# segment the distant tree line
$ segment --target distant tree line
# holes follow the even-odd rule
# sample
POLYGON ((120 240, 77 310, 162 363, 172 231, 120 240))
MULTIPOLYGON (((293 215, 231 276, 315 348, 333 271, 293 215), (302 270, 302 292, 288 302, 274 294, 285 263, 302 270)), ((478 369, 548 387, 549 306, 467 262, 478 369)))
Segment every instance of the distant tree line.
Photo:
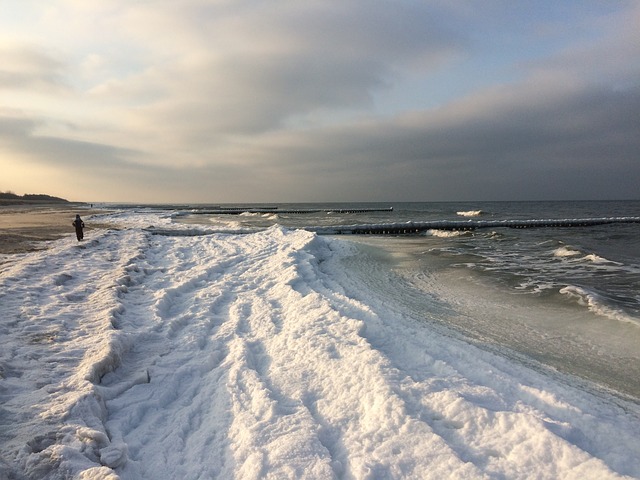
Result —
POLYGON ((68 200, 61 198, 44 194, 32 194, 18 195, 12 192, 8 191, 9 192, 0 192, 0 200, 5 200, 17 202, 42 203, 68 203, 68 200))

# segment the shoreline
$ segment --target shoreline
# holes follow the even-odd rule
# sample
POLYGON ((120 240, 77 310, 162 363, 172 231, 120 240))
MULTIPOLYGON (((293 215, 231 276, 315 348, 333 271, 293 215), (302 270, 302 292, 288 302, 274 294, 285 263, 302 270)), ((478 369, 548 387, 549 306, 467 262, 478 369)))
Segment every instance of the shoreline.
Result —
MULTIPOLYGON (((547 375, 556 375, 572 385, 587 389, 592 393, 605 393, 628 402, 640 405, 640 386, 635 349, 639 333, 636 326, 598 315, 579 305, 530 296, 514 295, 492 283, 490 278, 470 271, 452 269, 447 262, 424 253, 425 247, 409 238, 395 241, 391 238, 354 237, 347 239, 378 261, 385 262, 386 266, 403 280, 404 287, 394 291, 395 285, 369 284, 372 289, 386 289, 389 303, 400 300, 401 305, 428 323, 459 335, 465 342, 547 375), (413 299, 432 297, 432 310, 426 313, 422 304, 413 299), (456 310, 449 310, 448 305, 454 305, 456 310), (412 291, 405 296, 407 287, 412 291)), ((376 276, 376 270, 363 275, 365 283, 376 276)), ((363 256, 358 254, 355 258, 355 268, 364 271, 358 263, 363 256)))
POLYGON ((85 231, 102 227, 87 221, 91 216, 104 211, 77 205, 53 204, 0 204, 0 254, 9 255, 43 250, 47 248, 45 242, 57 240, 74 234, 74 229, 71 224, 76 214, 80 214, 86 225, 85 231))
POLYGON ((565 380, 561 373, 549 375, 424 323, 459 312, 450 301, 428 291, 412 295, 389 269, 396 260, 411 267, 410 250, 367 248, 364 255, 346 238, 313 238, 306 232, 273 228, 254 235, 157 236, 140 229, 174 222, 169 215, 128 212, 112 216, 80 213, 93 228, 101 220, 105 231, 88 231, 88 245, 77 244, 73 233, 39 253, 14 256, 4 272, 0 263, 2 349, 0 356, 6 427, 0 434, 0 477, 110 474, 124 478, 196 477, 203 472, 224 478, 239 475, 286 477, 291 472, 312 472, 315 477, 390 475, 401 477, 583 477, 612 478, 640 475, 639 406, 565 380))

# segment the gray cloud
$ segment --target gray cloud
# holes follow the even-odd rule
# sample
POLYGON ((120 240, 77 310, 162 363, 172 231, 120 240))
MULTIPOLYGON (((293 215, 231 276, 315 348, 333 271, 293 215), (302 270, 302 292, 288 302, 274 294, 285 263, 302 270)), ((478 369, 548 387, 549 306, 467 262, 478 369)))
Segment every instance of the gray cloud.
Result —
POLYGON ((526 198, 634 198, 640 183, 640 166, 637 161, 640 150, 640 87, 623 92, 593 87, 552 96, 549 92, 536 92, 534 86, 521 86, 503 94, 491 92, 489 102, 473 98, 437 111, 402 116, 392 120, 310 132, 304 136, 280 140, 275 144, 287 145, 265 162, 277 162, 278 167, 298 173, 300 179, 307 177, 329 185, 349 178, 349 186, 331 186, 351 198, 440 199, 474 198, 493 199, 526 198), (519 99, 512 103, 501 98, 519 99))
POLYGON ((427 2, 288 2, 264 5, 253 2, 210 2, 193 0, 150 4, 122 2, 105 18, 100 6, 79 6, 85 14, 93 12, 93 24, 112 27, 114 39, 102 36, 81 55, 86 73, 35 49, 0 79, 0 88, 12 88, 28 77, 21 89, 38 92, 66 82, 87 88, 49 97, 55 108, 33 103, 23 116, 5 112, 0 118, 0 138, 4 146, 41 164, 83 174, 104 195, 136 200, 188 201, 434 200, 540 198, 635 198, 639 176, 640 46, 634 39, 640 8, 631 6, 607 17, 580 15, 582 37, 555 48, 554 53, 508 61, 505 67, 518 72, 500 85, 495 68, 493 86, 476 86, 464 97, 428 110, 416 103, 414 110, 384 117, 377 110, 377 102, 394 88, 397 96, 408 77, 427 86, 436 72, 456 82, 447 69, 482 51, 476 44, 511 17, 521 23, 503 28, 514 36, 522 24, 528 31, 519 41, 544 40, 540 23, 519 17, 519 8, 500 18, 502 2, 488 2, 487 11, 477 15, 463 3, 427 2), (129 45, 136 54, 110 57, 109 45, 129 45), (81 77, 74 83, 68 76, 72 70, 81 77))
POLYGON ((37 130, 47 124, 46 120, 35 117, 29 117, 25 115, 18 115, 18 112, 0 112, 0 142, 8 146, 38 163, 54 165, 63 169, 68 168, 74 171, 80 171, 85 170, 97 173, 106 171, 121 172, 142 167, 124 158, 139 155, 139 152, 104 144, 37 134, 37 130))
POLYGON ((66 88, 64 80, 64 64, 42 49, 42 48, 19 44, 8 46, 0 46, 0 89, 34 89, 38 90, 45 89, 54 89, 58 90, 66 88))
POLYGON ((241 16, 220 11, 220 6, 185 11, 190 20, 177 23, 177 38, 189 37, 185 45, 196 45, 184 55, 169 55, 159 67, 155 66, 124 82, 97 90, 115 97, 120 96, 132 85, 141 85, 130 90, 138 95, 143 88, 164 93, 135 110, 136 124, 171 125, 173 134, 179 135, 185 123, 185 137, 175 141, 204 141, 219 134, 238 133, 254 133, 282 128, 288 119, 318 111, 328 112, 371 107, 375 93, 389 87, 400 69, 429 69, 462 50, 465 39, 425 12, 426 8, 418 4, 399 5, 391 2, 381 2, 374 8, 364 2, 305 2, 304 4, 252 5, 243 10, 241 16))

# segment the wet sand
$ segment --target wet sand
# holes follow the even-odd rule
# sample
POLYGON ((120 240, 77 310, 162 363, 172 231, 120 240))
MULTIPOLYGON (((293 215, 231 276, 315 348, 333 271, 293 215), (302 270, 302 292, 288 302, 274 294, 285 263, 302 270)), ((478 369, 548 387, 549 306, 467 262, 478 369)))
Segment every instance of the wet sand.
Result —
POLYGON ((46 241, 51 241, 67 236, 75 236, 75 231, 72 223, 76 214, 80 214, 86 226, 85 231, 85 238, 90 234, 90 230, 104 227, 99 225, 93 225, 90 220, 91 215, 97 213, 104 213, 104 211, 91 210, 87 208, 62 205, 14 205, 10 206, 0 206, 0 254, 12 254, 40 250, 47 247, 46 241))

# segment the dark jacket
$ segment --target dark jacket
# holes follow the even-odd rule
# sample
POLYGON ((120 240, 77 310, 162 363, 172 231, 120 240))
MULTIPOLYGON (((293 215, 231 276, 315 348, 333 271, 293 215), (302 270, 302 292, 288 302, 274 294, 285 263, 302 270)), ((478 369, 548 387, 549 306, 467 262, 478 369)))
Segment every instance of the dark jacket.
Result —
POLYGON ((72 224, 75 228, 78 241, 83 240, 83 228, 85 227, 84 223, 78 214, 77 216, 76 214, 76 218, 72 223, 72 224))
POLYGON ((75 220, 72 223, 72 224, 76 229, 77 230, 82 230, 85 226, 84 222, 81 219, 79 215, 77 215, 75 220))

